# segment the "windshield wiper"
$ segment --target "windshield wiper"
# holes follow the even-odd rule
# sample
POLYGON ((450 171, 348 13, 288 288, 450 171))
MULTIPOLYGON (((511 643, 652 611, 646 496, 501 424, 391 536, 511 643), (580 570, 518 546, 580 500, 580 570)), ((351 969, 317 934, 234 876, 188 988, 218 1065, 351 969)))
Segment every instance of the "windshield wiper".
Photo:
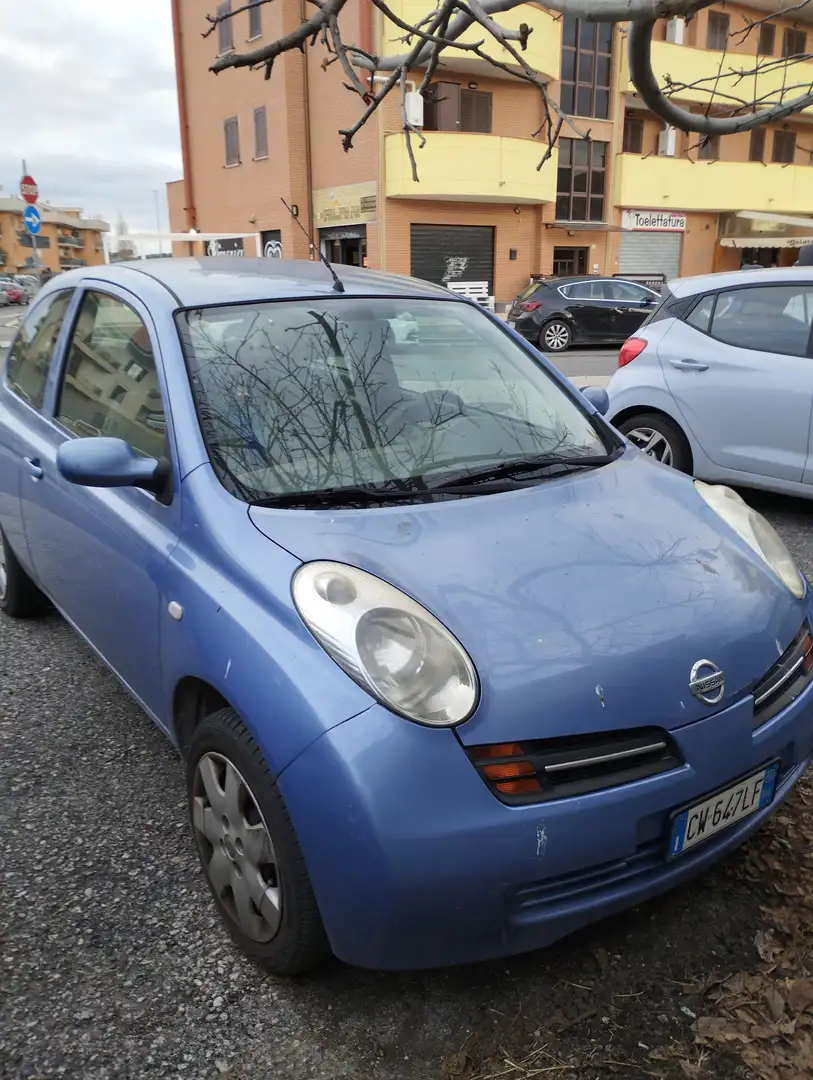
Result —
POLYGON ((553 467, 563 467, 567 469, 595 468, 612 463, 621 455, 622 450, 609 454, 575 455, 542 454, 495 463, 482 468, 458 473, 432 486, 430 490, 441 491, 456 487, 460 485, 479 484, 490 481, 506 480, 553 467))
POLYGON ((415 502, 430 501, 447 496, 479 495, 509 491, 524 486, 507 479, 490 483, 480 482, 470 485, 466 483, 447 483, 431 487, 415 485, 399 489, 356 486, 350 486, 310 491, 287 493, 251 500, 250 506, 265 508, 301 508, 360 507, 400 502, 415 502))

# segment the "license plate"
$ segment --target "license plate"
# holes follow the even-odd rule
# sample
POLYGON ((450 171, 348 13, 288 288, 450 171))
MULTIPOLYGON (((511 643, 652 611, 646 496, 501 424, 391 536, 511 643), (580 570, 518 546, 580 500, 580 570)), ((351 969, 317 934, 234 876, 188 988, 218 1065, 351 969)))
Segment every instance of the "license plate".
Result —
POLYGON ((758 772, 703 800, 679 811, 673 816, 669 849, 669 858, 675 858, 772 802, 774 796, 780 763, 774 762, 758 772))

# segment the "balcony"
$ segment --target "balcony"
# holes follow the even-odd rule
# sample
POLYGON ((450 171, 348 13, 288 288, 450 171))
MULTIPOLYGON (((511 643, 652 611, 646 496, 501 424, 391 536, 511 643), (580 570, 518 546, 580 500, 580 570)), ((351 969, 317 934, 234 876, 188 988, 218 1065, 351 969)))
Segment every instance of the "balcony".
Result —
POLYGON ((59 234, 58 239, 59 247, 81 249, 85 245, 81 238, 68 235, 59 234))
MULTIPOLYGON (((512 10, 498 13, 493 16, 502 28, 517 29, 521 23, 527 23, 532 29, 525 52, 521 54, 524 60, 547 80, 559 79, 561 50, 561 20, 533 4, 524 4, 512 10)), ((443 52, 441 70, 435 77, 442 77, 441 72, 451 70, 474 72, 499 78, 508 77, 486 61, 465 53, 448 49, 443 52)), ((513 67, 518 67, 510 54, 492 38, 482 26, 474 24, 460 38, 461 43, 472 44, 483 41, 483 51, 492 58, 513 67)), ((413 25, 424 19, 431 7, 425 0, 390 0, 388 5, 395 15, 413 25)), ((381 47, 381 55, 402 54, 408 47, 395 39, 404 36, 404 31, 384 18, 381 47)), ((511 43, 520 51, 518 43, 511 43)))
POLYGON ((616 160, 615 177, 615 202, 622 207, 687 211, 715 212, 745 209, 766 212, 810 214, 813 185, 813 166, 716 161, 712 162, 656 156, 641 158, 636 155, 621 154, 616 160))
MULTIPOLYGON (((785 100, 796 96, 813 83, 813 62, 798 62, 788 68, 774 57, 761 57, 760 63, 773 65, 757 77, 750 76, 738 84, 733 72, 754 69, 758 57, 733 53, 727 54, 720 69, 721 53, 667 42, 653 42, 651 53, 653 71, 660 86, 664 87, 667 74, 675 82, 689 84, 689 88, 675 93, 673 97, 678 101, 706 104, 713 100, 720 105, 727 104, 724 95, 729 94, 749 100, 759 100, 764 106, 780 99, 783 85, 801 87, 794 91, 785 91, 785 100), (713 81, 703 84, 700 88, 690 85, 701 79, 715 80, 719 73, 720 79, 715 96, 713 81), (762 100, 769 95, 776 95, 766 101, 762 100)), ((620 85, 621 93, 632 94, 636 92, 629 76, 628 53, 623 49, 620 85)), ((803 112, 813 116, 813 106, 803 112)))
POLYGON ((528 139, 518 139, 485 134, 446 132, 426 132, 426 145, 420 150, 418 137, 413 136, 412 144, 417 164, 419 183, 414 183, 404 135, 400 133, 388 135, 385 140, 386 170, 385 195, 390 198, 400 198, 451 201, 536 204, 556 201, 557 151, 537 173, 537 167, 547 148, 546 144, 528 139))

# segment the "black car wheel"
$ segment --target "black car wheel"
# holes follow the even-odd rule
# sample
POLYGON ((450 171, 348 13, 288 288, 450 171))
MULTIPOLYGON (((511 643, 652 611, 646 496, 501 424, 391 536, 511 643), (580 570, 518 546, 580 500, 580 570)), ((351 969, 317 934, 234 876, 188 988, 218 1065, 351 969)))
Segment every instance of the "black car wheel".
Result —
POLYGON ((692 470, 692 459, 690 446, 683 432, 670 418, 656 413, 643 413, 628 418, 617 427, 630 441, 647 455, 679 471, 690 474, 692 470))
POLYGON ((48 601, 30 579, 20 563, 0 530, 0 611, 13 618, 26 618, 41 614, 48 608, 48 601))
POLYGON ((545 324, 542 328, 540 334, 540 346, 544 351, 557 352, 565 351, 572 343, 572 331, 567 323, 559 319, 555 319, 545 324))
POLYGON ((321 964, 331 953, 301 850, 280 792, 260 750, 234 710, 226 708, 203 719, 192 738, 187 763, 189 811, 201 864, 218 910, 235 943, 248 955, 277 975, 297 975, 321 964))

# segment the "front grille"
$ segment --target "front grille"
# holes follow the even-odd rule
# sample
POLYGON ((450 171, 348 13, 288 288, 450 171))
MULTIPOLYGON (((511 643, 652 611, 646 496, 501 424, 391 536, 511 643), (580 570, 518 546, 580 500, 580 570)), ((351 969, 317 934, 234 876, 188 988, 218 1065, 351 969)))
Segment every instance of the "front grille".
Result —
POLYGON ((589 735, 468 747, 467 753, 489 789, 502 801, 509 804, 538 803, 595 792, 652 776, 683 765, 683 758, 666 732, 657 728, 642 728, 589 735))
POLYGON ((753 689, 754 707, 754 727, 760 727, 785 708, 808 687, 813 679, 813 640, 809 625, 805 622, 789 647, 767 674, 753 689))

